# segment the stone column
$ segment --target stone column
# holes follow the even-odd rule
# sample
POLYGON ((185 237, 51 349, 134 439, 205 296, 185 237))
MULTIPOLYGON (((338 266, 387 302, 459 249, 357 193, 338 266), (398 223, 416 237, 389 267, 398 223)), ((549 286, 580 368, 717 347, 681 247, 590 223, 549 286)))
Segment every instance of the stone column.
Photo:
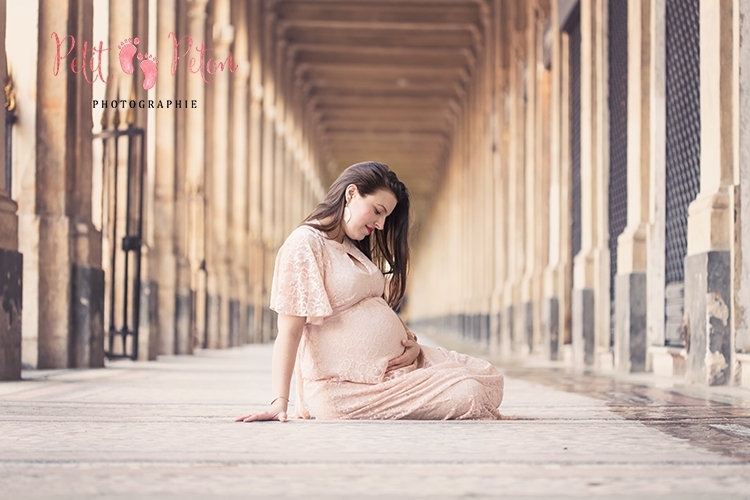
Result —
POLYGON ((68 192, 61 186, 67 186, 67 153, 68 149, 67 118, 70 105, 68 101, 69 88, 74 83, 67 66, 61 66, 57 76, 52 73, 55 52, 47 49, 52 31, 58 33, 61 39, 67 34, 70 9, 69 3, 53 0, 41 0, 39 4, 39 43, 37 93, 38 102, 47 104, 37 108, 37 189, 36 208, 39 220, 39 340, 38 369, 69 368, 69 349, 72 259, 70 245, 70 224, 66 210, 68 192))
POLYGON ((481 174, 482 198, 484 266, 480 271, 483 282, 480 310, 480 335, 483 348, 488 352, 492 345, 490 338, 490 325, 492 318, 492 305, 494 290, 494 268, 496 264, 494 256, 495 249, 494 228, 495 223, 494 214, 494 156, 495 132, 494 121, 496 114, 494 94, 495 76, 494 17, 491 3, 484 5, 482 12, 482 24, 485 35, 485 45, 483 63, 482 95, 480 117, 482 125, 482 165, 481 174))
POLYGON ((534 313, 533 291, 536 260, 536 228, 539 202, 536 196, 537 172, 537 161, 535 150, 538 139, 536 132, 537 83, 536 78, 537 53, 535 45, 536 36, 535 29, 535 1, 524 4, 523 14, 526 18, 525 29, 523 34, 526 51, 523 67, 523 91, 526 103, 525 112, 525 123, 523 147, 524 151, 523 186, 524 205, 522 210, 525 235, 523 251, 525 255, 523 273, 521 281, 521 319, 522 325, 521 338, 522 352, 529 353, 533 350, 533 334, 537 317, 534 313))
MULTIPOLYGON (((17 204, 10 197, 11 187, 5 174, 5 164, 0 179, 0 291, 0 296, 5 306, 0 314, 0 381, 21 379, 22 307, 23 256, 18 251, 18 227, 17 204)), ((9 76, 6 73, 6 32, 5 28, 6 12, 6 0, 0 0, 0 81, 4 89, 9 76)), ((5 108, 0 110, 0 130, 5 130, 5 108)), ((0 143, 0 158, 5 159, 5 143, 3 139, 0 143)))
POLYGON ((500 354, 500 346, 502 315, 502 290, 506 272, 506 247, 505 226, 506 196, 504 192, 505 182, 502 154, 503 147, 502 143, 504 122, 502 117, 503 113, 503 62, 505 51, 502 41, 504 33, 502 25, 502 8, 504 2, 500 0, 494 0, 492 12, 492 36, 488 38, 491 49, 491 88, 492 100, 491 129, 492 151, 491 159, 492 177, 491 182, 493 219, 492 230, 494 250, 493 255, 494 260, 493 273, 493 289, 490 304, 490 321, 489 330, 490 354, 500 354))
MULTIPOLYGON (((207 208, 207 219, 210 225, 206 228, 207 300, 207 348, 225 348, 229 346, 229 249, 228 245, 230 188, 229 183, 229 69, 223 71, 216 71, 210 83, 209 90, 212 94, 212 116, 211 192, 207 208)), ((233 27, 230 23, 230 0, 215 0, 213 7, 213 37, 214 53, 216 61, 225 61, 229 55, 229 47, 234 37, 233 27)))
POLYGON ((284 230, 285 215, 288 208, 286 193, 286 185, 289 181, 290 165, 286 154, 286 127, 287 97, 285 72, 284 55, 286 47, 286 42, 282 39, 275 42, 273 65, 274 69, 275 102, 274 167, 274 209, 273 226, 274 230, 272 239, 274 255, 286 236, 284 230))
MULTIPOLYGON (((132 108, 127 115, 133 119, 134 125, 144 130, 145 150, 144 162, 145 170, 142 189, 143 200, 140 284, 140 316, 138 338, 138 360, 156 360, 159 353, 159 303, 158 270, 153 267, 157 260, 152 257, 155 244, 155 216, 154 212, 155 196, 155 183, 156 143, 150 129, 155 125, 156 109, 151 109, 132 108)), ((156 4, 150 4, 150 0, 133 0, 133 33, 142 35, 138 50, 145 59, 150 54, 158 56, 158 43, 156 39, 157 32, 155 23, 150 25, 151 19, 157 16, 156 4)), ((144 89, 145 75, 136 56, 134 63, 136 69, 132 97, 138 101, 155 97, 156 89, 144 89)), ((140 182, 134 178, 134 182, 140 182)))
POLYGON ((685 261, 685 319, 689 333, 689 344, 687 362, 687 377, 690 381, 710 385, 726 384, 729 380, 732 356, 730 320, 732 310, 731 293, 731 229, 733 222, 732 191, 734 168, 734 110, 733 87, 736 83, 732 64, 726 64, 734 58, 735 48, 734 43, 733 0, 703 0, 700 4, 700 62, 701 160, 700 191, 688 210, 688 249, 685 261))
MULTIPOLYGON (((205 346, 206 336, 206 276, 205 247, 206 239, 205 216, 205 113, 204 109, 206 93, 205 84, 196 74, 187 74, 186 94, 188 99, 197 101, 200 109, 186 114, 185 121, 186 140, 185 145, 186 175, 185 179, 187 212, 187 251, 191 274, 191 288, 193 292, 193 313, 191 323, 191 336, 195 346, 205 346)), ((192 38, 194 44, 205 43, 206 5, 208 0, 187 0, 188 33, 192 38)))
POLYGON ((505 106, 507 107, 508 135, 507 149, 508 160, 506 168, 508 175, 508 211, 507 215, 508 227, 508 273, 503 294, 505 301, 505 325, 502 341, 506 346, 503 351, 520 352, 523 345, 521 334, 522 322, 518 319, 523 317, 520 308, 520 281, 524 266, 523 242, 525 241, 523 218, 523 177, 524 173, 523 140, 524 120, 522 86, 522 62, 524 47, 521 41, 526 17, 521 14, 519 5, 514 1, 508 5, 505 28, 509 32, 508 47, 508 80, 505 106))
POLYGON ((562 34, 558 28, 560 23, 559 19, 558 2, 551 2, 550 20, 552 35, 551 47, 550 116, 550 149, 549 172, 550 178, 548 224, 549 228, 548 239, 548 262, 543 279, 543 297, 540 320, 542 329, 543 354, 545 359, 557 360, 560 355, 561 326, 561 291, 560 282, 564 280, 564 263, 566 254, 562 241, 568 241, 569 235, 567 228, 567 211, 562 202, 563 197, 567 202, 567 191, 563 190, 564 177, 562 173, 563 163, 563 129, 562 116, 568 117, 565 106, 567 95, 563 93, 562 82, 567 80, 568 75, 566 69, 570 63, 564 55, 562 34))
POLYGON ((263 259, 262 216, 263 212, 262 199, 262 135, 263 129, 262 106, 264 94, 262 56, 263 28, 261 0, 251 0, 248 8, 250 48, 250 98, 248 199, 249 209, 249 238, 248 267, 250 274, 250 285, 248 289, 249 302, 247 316, 251 342, 261 341, 263 298, 263 259))
POLYGON ((571 328, 572 308, 572 284, 571 228, 569 221, 571 217, 572 176, 571 153, 571 108, 570 41, 569 34, 562 32, 560 36, 560 59, 561 63, 560 80, 560 175, 559 200, 560 214, 562 218, 559 237, 559 261, 557 269, 560 273, 556 286, 559 310, 558 359, 565 360, 572 360, 571 328))
POLYGON ((735 348, 739 365, 738 382, 744 387, 750 387, 750 312, 745 305, 750 303, 750 252, 750 0, 739 0, 739 53, 739 121, 738 139, 739 159, 740 204, 739 227, 735 230, 739 235, 739 250, 740 258, 735 280, 736 298, 734 305, 735 315, 735 348))
MULTIPOLYGON (((22 364, 35 369, 38 361, 39 281, 39 220, 36 208, 37 187, 36 178, 36 147, 37 81, 39 71, 51 72, 51 68, 43 68, 23 62, 36 60, 39 52, 38 48, 39 36, 38 29, 39 21, 38 2, 31 6, 27 3, 9 2, 7 7, 7 18, 14 20, 6 25, 4 16, 0 26, 8 28, 5 36, 0 37, 1 44, 7 39, 14 42, 5 46, 8 56, 10 98, 7 103, 15 106, 14 112, 17 120, 14 128, 13 151, 24 151, 23 156, 13 152, 13 182, 17 187, 15 198, 18 204, 18 252, 23 253, 22 291, 23 295, 21 355, 22 364), (17 106, 18 102, 24 102, 23 106, 17 106)), ((6 211, 1 226, 6 229, 7 235, 12 235, 14 221, 11 213, 6 211)), ((0 194, 3 206, 10 209, 4 194, 0 194)), ((0 247, 9 252, 10 242, 6 241, 0 247)), ((6 180, 3 174, 4 192, 10 193, 10 186, 5 185, 6 180)), ((5 362, 0 362, 4 366, 13 367, 7 357, 5 362)), ((11 305, 17 302, 20 310, 21 301, 10 301, 11 305)), ((0 72, 5 68, 5 63, 1 63, 0 72)), ((6 12, 0 5, 0 15, 6 12)))
MULTIPOLYGON (((158 354, 176 354, 177 339, 176 334, 176 318, 178 298, 177 291, 177 265, 175 219, 176 124, 174 110, 157 110, 155 117, 155 145, 156 151, 154 199, 154 236, 153 265, 158 297, 157 318, 158 354)), ((174 41, 168 34, 177 32, 177 9, 176 0, 160 0, 157 5, 157 54, 166 54, 173 53, 174 41)), ((177 92, 175 76, 165 74, 156 84, 156 99, 160 101, 173 100, 177 92)))
MULTIPOLYGON (((262 315, 261 340, 270 340, 274 328, 272 311, 269 309, 270 291, 275 253, 275 240, 274 215, 275 204, 279 202, 275 197, 275 182, 274 173, 275 160, 275 125, 276 121, 275 86, 275 59, 276 51, 274 31, 275 23, 275 14, 270 11, 265 13, 263 40, 263 104, 262 151, 262 220, 261 227, 263 247, 262 315)), ((274 5, 270 2, 266 5, 274 5)))
POLYGON ((511 134, 512 130, 510 116, 510 82, 511 76, 510 63, 513 52, 511 48, 512 32, 509 28, 508 16, 509 2, 501 2, 501 9, 498 41, 500 54, 498 84, 497 105, 499 109, 499 131, 501 135, 498 143, 500 170, 499 180, 500 186, 497 196, 501 198, 500 202, 499 229, 502 233, 502 245, 503 253, 500 268, 502 272, 496 285, 496 294, 499 298, 497 321, 498 351, 503 355, 509 355, 511 350, 511 331, 508 314, 510 311, 511 299, 508 295, 509 289, 508 285, 513 272, 511 264, 513 254, 511 246, 514 239, 511 232, 511 223, 510 214, 511 210, 510 167, 511 134))
POLYGON ((603 310, 604 305, 609 311, 609 301, 596 300, 597 297, 606 297, 609 258, 607 246, 603 244, 602 238, 606 238, 606 213, 603 195, 606 191, 603 172, 604 136, 604 104, 603 51, 602 37, 605 33, 602 13, 606 8, 605 0, 581 0, 580 6, 581 52, 581 250, 574 258, 574 277, 572 297, 572 332, 574 365, 578 367, 593 366, 599 361, 604 363, 609 351, 609 316, 603 310))
MULTIPOLYGON (((671 376, 679 370, 675 359, 665 346, 665 298, 666 278, 665 274, 666 260, 665 248, 666 210, 666 80, 666 0, 650 0, 650 32, 649 71, 650 75, 649 98, 649 140, 650 148, 649 163, 652 167, 649 173, 649 204, 647 242, 647 303, 646 320, 647 350, 646 369, 658 374, 671 376)), ((683 367, 680 371, 684 371, 684 360, 680 360, 683 367)))
MULTIPOLYGON (((71 135, 68 144, 68 184, 69 188, 68 213, 70 218, 71 256, 72 269, 71 282, 71 319, 70 332, 71 338, 70 367, 104 367, 104 272, 102 268, 102 245, 101 234, 94 226, 92 220, 92 131, 93 127, 92 114, 89 107, 92 100, 92 86, 79 76, 73 80, 74 92, 68 92, 67 132, 71 135)), ((74 20, 76 44, 93 40, 93 0, 75 0, 70 3, 70 15, 74 20)))
MULTIPOLYGON (((187 128, 187 119, 195 113, 200 115, 201 111, 193 110, 189 112, 175 114, 175 196, 174 219, 174 243, 176 259, 175 298, 175 329, 174 354, 193 354, 194 340, 192 328, 195 313, 194 300, 194 292, 192 288, 192 267, 189 257, 189 243, 190 233, 188 209, 188 143, 193 139, 187 128)), ((188 96, 188 79, 196 79, 197 75, 188 74, 188 64, 178 65, 176 73, 173 77, 176 85, 176 96, 188 96)), ((174 32, 178 39, 187 33, 188 18, 187 13, 190 5, 186 3, 176 2, 176 28, 174 32)), ((169 41, 173 47, 174 39, 170 37, 169 41)), ((156 91, 159 92, 159 84, 156 91)))
POLYGON ((550 24, 551 9, 549 0, 538 0, 537 8, 539 9, 535 17, 534 46, 537 53, 537 63, 534 70, 534 83, 537 87, 536 98, 535 129, 534 134, 537 138, 535 145, 536 181, 534 196, 538 201, 535 229, 535 262, 533 279, 534 325, 532 350, 539 355, 545 354, 547 344, 544 343, 543 313, 545 294, 544 290, 545 274, 549 261, 550 205, 549 205, 551 154, 551 74, 549 57, 551 48, 547 44, 547 33, 552 31, 550 24))
POLYGON ((285 150, 284 155, 286 159, 289 176, 287 181, 286 192, 285 212, 283 238, 289 234, 300 221, 297 217, 299 199, 301 170, 296 153, 296 134, 295 117, 296 111, 294 65, 291 58, 286 57, 284 61, 285 77, 286 102, 285 125, 285 150))
POLYGON ((651 78, 650 45, 651 37, 650 0, 630 0, 628 4, 628 77, 627 186, 628 192, 627 225, 618 238, 617 261, 617 273, 615 277, 615 314, 614 329, 615 341, 614 350, 616 370, 622 372, 638 372, 646 370, 646 319, 647 247, 650 167, 650 88, 651 78))
POLYGON ((247 6, 245 0, 234 0, 232 4, 232 17, 236 25, 235 39, 233 55, 237 68, 232 77, 232 108, 230 113, 232 122, 232 173, 231 186, 232 192, 230 261, 232 270, 230 274, 230 346, 236 346, 249 342, 246 317, 248 301, 248 271, 247 260, 249 236, 247 231, 248 223, 248 145, 247 137, 250 109, 248 103, 248 87, 250 72, 247 6))

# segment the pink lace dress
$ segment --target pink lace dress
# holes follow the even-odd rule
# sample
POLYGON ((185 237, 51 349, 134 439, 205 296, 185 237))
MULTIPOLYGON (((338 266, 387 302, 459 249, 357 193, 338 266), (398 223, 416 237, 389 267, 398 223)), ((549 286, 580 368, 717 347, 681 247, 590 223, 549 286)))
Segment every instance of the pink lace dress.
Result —
POLYGON ((342 243, 329 239, 321 232, 308 226, 300 226, 291 233, 277 254, 271 293, 271 308, 281 314, 307 317, 298 352, 295 369, 297 388, 296 408, 298 417, 324 419, 500 419, 498 407, 502 401, 504 378, 489 362, 438 347, 422 346, 421 358, 410 366, 386 373, 388 361, 404 352, 400 340, 408 338, 407 328, 382 297, 386 281, 378 268, 347 239, 342 243))

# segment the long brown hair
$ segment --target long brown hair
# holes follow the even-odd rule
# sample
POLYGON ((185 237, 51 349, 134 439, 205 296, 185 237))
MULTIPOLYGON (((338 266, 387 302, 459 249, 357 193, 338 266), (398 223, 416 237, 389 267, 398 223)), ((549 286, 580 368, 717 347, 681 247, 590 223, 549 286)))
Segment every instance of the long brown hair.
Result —
POLYGON ((341 229, 346 203, 346 188, 353 183, 363 197, 385 188, 393 193, 398 201, 393 211, 385 220, 383 230, 374 232, 374 240, 370 235, 353 243, 387 275, 391 274, 385 296, 386 301, 393 308, 397 308, 404 298, 409 259, 408 235, 410 206, 408 189, 385 164, 371 161, 354 164, 345 169, 331 186, 326 196, 307 217, 303 223, 330 234, 341 229), (322 220, 330 221, 324 224, 322 220))

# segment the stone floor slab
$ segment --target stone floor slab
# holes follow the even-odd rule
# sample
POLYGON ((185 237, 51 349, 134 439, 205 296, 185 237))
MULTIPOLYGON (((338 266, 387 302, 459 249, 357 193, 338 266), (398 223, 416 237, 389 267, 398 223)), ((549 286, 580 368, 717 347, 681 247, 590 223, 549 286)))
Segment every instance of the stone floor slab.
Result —
POLYGON ((656 389, 629 390, 620 385, 609 399, 555 387, 536 375, 525 377, 518 369, 506 382, 506 397, 500 410, 516 419, 492 422, 332 421, 300 421, 242 424, 232 422, 233 417, 265 406, 270 398, 270 345, 253 345, 228 350, 200 351, 195 356, 168 356, 151 363, 118 361, 101 370, 67 370, 24 372, 25 381, 0 383, 0 497, 17 499, 174 498, 573 498, 587 497, 628 498, 750 498, 750 456, 714 450, 691 438, 677 436, 659 427, 703 425, 750 451, 750 442, 744 432, 748 408, 696 404, 694 397, 673 401, 667 391, 656 397, 656 389))

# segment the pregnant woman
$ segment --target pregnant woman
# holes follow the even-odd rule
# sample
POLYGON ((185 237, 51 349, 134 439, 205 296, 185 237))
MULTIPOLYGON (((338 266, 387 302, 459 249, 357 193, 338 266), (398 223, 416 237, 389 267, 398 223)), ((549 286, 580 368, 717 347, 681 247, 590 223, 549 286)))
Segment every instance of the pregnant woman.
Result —
POLYGON ((278 334, 274 346, 272 366, 272 400, 267 411, 241 416, 236 421, 286 420, 292 373, 296 373, 296 411, 299 418, 334 419, 500 419, 499 407, 503 394, 503 376, 488 362, 438 347, 421 346, 393 309, 401 304, 405 292, 408 261, 409 194, 405 186, 385 164, 364 161, 348 167, 332 185, 325 198, 283 244, 277 256, 271 293, 271 308, 278 313, 278 334))

